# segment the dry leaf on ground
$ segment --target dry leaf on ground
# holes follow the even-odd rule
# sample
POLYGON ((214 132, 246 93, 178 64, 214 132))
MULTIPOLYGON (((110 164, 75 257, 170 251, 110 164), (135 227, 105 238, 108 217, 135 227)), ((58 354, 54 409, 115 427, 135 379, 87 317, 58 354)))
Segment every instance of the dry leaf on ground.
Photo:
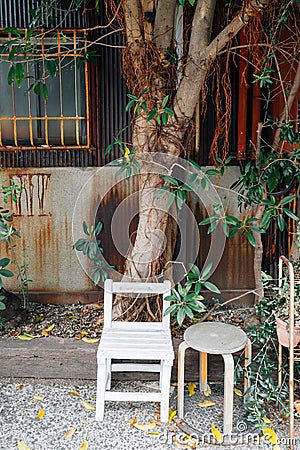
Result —
POLYGON ((69 430, 69 431, 65 433, 63 437, 65 438, 63 439, 67 439, 71 437, 72 435, 73 437, 73 435, 77 429, 77 427, 75 426, 73 427, 69 430))
POLYGON ((53 324, 51 325, 43 330, 43 331, 48 332, 52 331, 54 329, 55 325, 56 324, 53 324))
POLYGON ((31 340, 40 336, 36 336, 26 333, 22 333, 24 334, 19 334, 17 337, 18 339, 23 340, 31 340))
POLYGON ((275 431, 272 429, 268 427, 263 427, 262 429, 265 439, 266 439, 270 442, 275 445, 278 444, 278 437, 275 431))
POLYGON ((139 430, 144 431, 148 431, 152 430, 156 427, 156 423, 154 422, 150 422, 143 424, 136 422, 133 425, 133 427, 137 428, 139 430))
POLYGON ((30 450, 30 448, 24 443, 22 441, 18 441, 18 450, 30 450))
POLYGON ((239 389, 238 388, 234 388, 234 393, 238 396, 242 397, 243 395, 242 391, 239 389))
POLYGON ((17 386, 16 385, 16 390, 22 390, 24 387, 25 386, 21 384, 17 386))
POLYGON ((169 416, 168 423, 171 423, 175 416, 176 416, 177 412, 176 410, 172 410, 170 407, 169 412, 169 416))
POLYGON ((68 393, 71 395, 78 397, 80 396, 80 392, 79 394, 78 392, 74 390, 70 390, 68 393))
POLYGON ((88 450, 88 441, 84 440, 81 444, 79 448, 79 450, 88 450))
POLYGON ((45 396, 35 395, 32 397, 36 400, 41 400, 45 399, 45 396))
POLYGON ((213 422, 211 425, 211 432, 215 438, 218 443, 222 442, 222 437, 223 437, 221 432, 218 428, 218 426, 217 428, 213 422))
POLYGON ((98 342, 99 342, 100 338, 91 338, 83 337, 81 340, 87 343, 92 344, 98 342))
POLYGON ((88 402, 84 401, 83 404, 84 407, 88 410, 95 411, 96 409, 97 408, 93 405, 92 405, 88 402))
POLYGON ((39 411, 37 415, 37 418, 40 419, 42 419, 44 417, 45 413, 44 409, 43 409, 39 410, 39 411))
POLYGON ((191 382, 189 382, 188 385, 188 390, 189 396, 191 396, 195 395, 196 384, 191 382))
POLYGON ((215 406, 215 402, 213 402, 208 400, 203 402, 202 402, 197 405, 200 406, 201 408, 212 407, 210 406, 215 406))
POLYGON ((209 385, 207 383, 207 386, 204 392, 203 392, 205 397, 209 397, 211 394, 211 389, 209 385))

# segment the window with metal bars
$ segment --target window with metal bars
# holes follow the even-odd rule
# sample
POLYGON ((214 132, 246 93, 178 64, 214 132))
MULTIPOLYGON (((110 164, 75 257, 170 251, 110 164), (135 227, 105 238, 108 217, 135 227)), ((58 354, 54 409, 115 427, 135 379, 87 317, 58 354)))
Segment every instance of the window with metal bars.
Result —
POLYGON ((29 52, 25 55, 20 52, 18 40, 9 34, 0 36, 1 59, 0 64, 0 147, 5 148, 66 148, 82 148, 90 146, 89 125, 88 82, 88 65, 84 58, 86 51, 86 41, 84 32, 73 30, 59 30, 54 33, 43 32, 36 36, 30 38, 29 52), (17 76, 11 77, 9 73, 12 66, 18 66, 21 70, 23 81, 18 83, 17 76))

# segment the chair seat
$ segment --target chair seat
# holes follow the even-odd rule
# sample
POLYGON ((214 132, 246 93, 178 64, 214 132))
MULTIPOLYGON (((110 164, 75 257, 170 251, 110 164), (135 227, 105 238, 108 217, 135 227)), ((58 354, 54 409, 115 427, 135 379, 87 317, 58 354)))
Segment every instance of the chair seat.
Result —
POLYGON ((174 359, 174 354, 171 337, 170 333, 164 330, 146 331, 137 331, 127 330, 109 329, 103 331, 98 350, 98 357, 104 356, 111 358, 134 359, 152 359, 156 360, 163 359, 174 359))

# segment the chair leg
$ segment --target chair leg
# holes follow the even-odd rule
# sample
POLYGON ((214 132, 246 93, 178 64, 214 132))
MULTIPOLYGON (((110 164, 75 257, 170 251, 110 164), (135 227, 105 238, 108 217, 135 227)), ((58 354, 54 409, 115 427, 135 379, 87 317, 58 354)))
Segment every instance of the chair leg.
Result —
POLYGON ((106 385, 105 389, 108 390, 112 389, 111 388, 111 359, 107 358, 106 361, 106 385))
POLYGON ((105 358, 99 358, 97 362, 97 383, 96 406, 96 421, 103 421, 104 415, 105 390, 106 382, 106 366, 107 362, 105 358))
POLYGON ((171 372, 173 361, 169 360, 162 361, 161 385, 161 397, 160 414, 160 418, 161 422, 168 422, 169 414, 169 402, 170 388, 171 372))
POLYGON ((184 372, 185 354, 186 348, 190 348, 184 340, 179 346, 178 351, 178 416, 179 418, 183 418, 184 414, 184 372))
POLYGON ((223 433, 228 435, 231 434, 232 430, 233 405, 233 397, 234 375, 234 363, 233 358, 231 354, 223 354, 224 366, 225 366, 224 375, 224 410, 223 429, 223 433))

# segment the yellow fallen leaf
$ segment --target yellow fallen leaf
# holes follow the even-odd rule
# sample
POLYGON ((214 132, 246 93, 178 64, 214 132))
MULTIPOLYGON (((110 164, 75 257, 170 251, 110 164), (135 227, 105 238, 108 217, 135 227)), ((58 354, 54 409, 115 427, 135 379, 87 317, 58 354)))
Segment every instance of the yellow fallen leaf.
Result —
POLYGON ((83 404, 84 407, 88 410, 90 410, 95 411, 96 409, 96 407, 92 405, 88 402, 84 401, 83 404))
POLYGON ((262 430, 265 438, 274 445, 278 443, 278 437, 275 431, 272 429, 268 427, 263 427, 262 430))
POLYGON ((211 394, 211 389, 209 385, 207 384, 206 390, 204 391, 204 395, 205 397, 209 397, 211 394))
POLYGON ((41 336, 48 337, 50 336, 50 333, 44 330, 42 330, 41 334, 43 335, 41 336))
POLYGON ((39 411, 37 415, 37 418, 40 419, 42 419, 44 417, 45 413, 44 409, 43 409, 39 410, 39 411))
POLYGON ((65 433, 63 437, 65 438, 63 439, 67 439, 71 437, 72 435, 73 437, 73 435, 77 429, 77 427, 73 426, 75 427, 73 427, 66 433, 65 433))
POLYGON ((24 387, 25 386, 21 384, 17 386, 16 385, 16 390, 22 390, 24 387))
POLYGON ((18 450, 30 450, 30 448, 24 443, 22 441, 18 441, 18 450))
POLYGON ((133 424, 133 427, 137 428, 138 430, 145 431, 153 430, 156 426, 156 423, 154 422, 149 422, 145 424, 142 424, 137 422, 133 424))
POLYGON ((176 416, 177 412, 176 410, 172 410, 170 407, 169 412, 169 416, 168 423, 170 424, 174 418, 176 416))
POLYGON ((74 390, 70 390, 68 393, 71 395, 79 397, 80 396, 80 392, 79 394, 78 392, 74 390))
POLYGON ((54 329, 55 325, 56 324, 53 324, 51 325, 43 330, 43 331, 48 332, 52 331, 54 329))
POLYGON ((218 426, 217 428, 213 422, 211 425, 211 432, 215 438, 218 443, 222 442, 222 437, 223 437, 221 432, 218 428, 218 426))
POLYGON ((196 384, 191 382, 189 382, 188 385, 188 390, 189 396, 191 396, 195 395, 196 384))
POLYGON ((21 340, 26 340, 28 341, 38 337, 38 336, 31 335, 27 333, 22 333, 24 334, 20 334, 16 337, 21 340))
POLYGON ((88 343, 92 344, 97 342, 101 339, 99 338, 91 338, 83 337, 82 340, 83 341, 87 343, 88 343))
POLYGON ((33 398, 36 400, 41 400, 45 399, 45 396, 34 395, 33 398))
POLYGON ((130 423, 130 427, 133 427, 136 422, 137 424, 137 420, 135 416, 131 421, 130 423))
POLYGON ((81 444, 79 448, 79 450, 88 450, 88 441, 84 440, 81 444))
POLYGON ((215 406, 215 402, 213 402, 208 400, 203 402, 202 402, 197 405, 200 406, 201 408, 212 407, 210 406, 215 406))
POLYGON ((234 393, 238 396, 242 397, 243 395, 242 391, 239 389, 238 388, 234 388, 234 393))
POLYGON ((266 416, 264 416, 263 419, 264 422, 270 424, 271 422, 271 420, 266 416))
POLYGON ((149 431, 148 434, 153 435, 159 435, 162 433, 158 431, 149 431))

